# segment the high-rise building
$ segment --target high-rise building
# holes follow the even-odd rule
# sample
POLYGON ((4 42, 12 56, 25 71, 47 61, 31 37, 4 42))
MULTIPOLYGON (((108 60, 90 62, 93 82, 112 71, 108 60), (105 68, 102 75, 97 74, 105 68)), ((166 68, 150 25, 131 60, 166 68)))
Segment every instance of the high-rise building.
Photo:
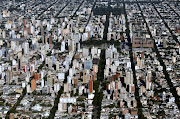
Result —
POLYGON ((48 68, 51 69, 52 69, 52 60, 49 56, 48 61, 48 68))
POLYGON ((35 72, 34 77, 36 80, 39 80, 39 76, 37 72, 36 74, 35 72))
POLYGON ((47 86, 52 87, 53 85, 53 80, 50 72, 48 72, 47 79, 47 86))
POLYGON ((149 70, 147 73, 146 80, 146 89, 150 89, 150 84, 152 76, 151 70, 150 72, 149 70))
POLYGON ((83 56, 88 56, 89 54, 89 49, 87 48, 83 48, 83 56))
POLYGON ((165 38, 163 41, 163 48, 167 48, 167 40, 165 38))
POLYGON ((14 114, 12 113, 10 113, 10 115, 9 119, 14 119, 14 114))
POLYGON ((33 79, 31 81, 31 89, 34 90, 36 89, 36 81, 37 80, 33 79))
POLYGON ((44 79, 41 79, 41 86, 43 89, 44 85, 44 79))
POLYGON ((59 61, 56 61, 55 65, 56 63, 56 71, 59 71, 59 61))
POLYGON ((61 52, 64 52, 65 50, 65 41, 62 41, 61 44, 61 52))
POLYGON ((26 42, 24 44, 24 54, 28 54, 29 52, 29 44, 30 43, 26 42))
POLYGON ((84 63, 84 69, 91 69, 92 67, 92 60, 86 60, 84 63))
POLYGON ((112 58, 113 56, 113 51, 111 49, 107 49, 105 53, 106 59, 108 58, 112 58))
POLYGON ((6 76, 6 83, 9 84, 10 84, 12 76, 12 73, 8 70, 7 69, 6 76))
POLYGON ((141 59, 145 60, 144 59, 144 52, 141 52, 141 59))
POLYGON ((131 70, 127 70, 126 73, 126 82, 125 80, 126 84, 126 85, 133 84, 133 75, 131 70))
POLYGON ((93 93, 93 82, 91 78, 89 81, 89 92, 92 93, 93 93))
POLYGON ((52 36, 50 34, 49 39, 49 44, 52 44, 52 36))

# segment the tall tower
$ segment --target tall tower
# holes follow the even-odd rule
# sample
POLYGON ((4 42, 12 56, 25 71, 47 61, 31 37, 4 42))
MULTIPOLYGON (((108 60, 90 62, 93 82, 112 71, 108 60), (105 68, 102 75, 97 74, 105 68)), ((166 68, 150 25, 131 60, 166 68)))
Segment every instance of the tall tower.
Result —
POLYGON ((6 83, 9 84, 10 84, 12 76, 12 73, 8 70, 7 69, 6 76, 6 83))
POLYGON ((53 80, 51 75, 51 71, 49 71, 47 77, 47 85, 48 87, 52 87, 53 85, 53 80))
POLYGON ((93 93, 93 82, 90 76, 89 85, 89 92, 92 93, 93 93))
POLYGON ((150 89, 150 84, 152 76, 151 71, 149 71, 147 72, 146 81, 146 89, 150 89))
POLYGON ((31 89, 34 90, 36 89, 36 81, 37 80, 33 79, 31 81, 31 89))

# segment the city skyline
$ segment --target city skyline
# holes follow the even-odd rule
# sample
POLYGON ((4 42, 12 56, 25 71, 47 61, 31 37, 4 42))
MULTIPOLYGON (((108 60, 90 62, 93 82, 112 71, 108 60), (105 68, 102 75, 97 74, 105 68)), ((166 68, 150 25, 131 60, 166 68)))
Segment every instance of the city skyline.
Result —
POLYGON ((178 0, 2 0, 0 3, 0 119, 17 119, 21 118, 34 119, 107 119, 180 119, 180 68, 180 9, 178 0))

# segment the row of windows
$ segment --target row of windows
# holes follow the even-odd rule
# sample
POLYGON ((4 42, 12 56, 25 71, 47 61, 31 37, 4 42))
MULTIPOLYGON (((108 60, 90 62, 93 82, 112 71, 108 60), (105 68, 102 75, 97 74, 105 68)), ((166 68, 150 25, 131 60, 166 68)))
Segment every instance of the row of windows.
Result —
POLYGON ((154 42, 151 41, 147 42, 143 42, 137 41, 133 43, 138 44, 152 44, 154 42))

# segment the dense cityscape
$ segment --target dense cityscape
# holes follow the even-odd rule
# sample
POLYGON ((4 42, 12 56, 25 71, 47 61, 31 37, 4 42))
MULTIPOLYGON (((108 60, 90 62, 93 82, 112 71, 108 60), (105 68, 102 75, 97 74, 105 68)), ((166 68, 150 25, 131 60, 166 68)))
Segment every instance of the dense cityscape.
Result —
POLYGON ((180 0, 1 0, 0 3, 0 119, 180 119, 180 0))

